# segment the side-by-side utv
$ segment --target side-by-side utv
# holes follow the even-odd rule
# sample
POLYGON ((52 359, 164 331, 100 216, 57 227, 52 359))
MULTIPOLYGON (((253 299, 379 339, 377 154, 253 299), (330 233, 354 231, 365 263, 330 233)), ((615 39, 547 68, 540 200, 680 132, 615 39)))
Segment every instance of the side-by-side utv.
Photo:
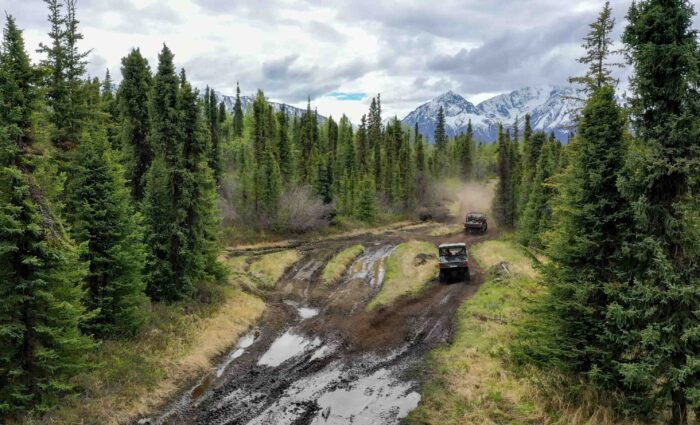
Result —
POLYGON ((466 233, 486 233, 488 226, 487 220, 485 214, 476 212, 471 212, 467 215, 464 226, 466 233))
POLYGON ((450 280, 459 280, 470 281, 470 274, 468 256, 468 251, 465 243, 451 243, 449 244, 442 244, 438 246, 439 254, 438 258, 439 280, 443 282, 450 280))

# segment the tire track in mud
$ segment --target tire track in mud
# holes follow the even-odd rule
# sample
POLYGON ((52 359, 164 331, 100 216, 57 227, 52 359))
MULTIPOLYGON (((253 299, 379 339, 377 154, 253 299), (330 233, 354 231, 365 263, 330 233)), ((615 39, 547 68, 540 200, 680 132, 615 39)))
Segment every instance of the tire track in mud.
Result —
MULTIPOLYGON (((420 231, 395 231, 382 235, 368 235, 341 240, 325 241, 303 245, 304 257, 285 273, 273 292, 267 294, 268 308, 258 327, 240 339, 215 369, 163 410, 161 416, 139 420, 140 424, 394 424, 416 407, 420 399, 414 373, 416 365, 429 350, 451 338, 455 312, 463 300, 476 292, 483 279, 480 270, 472 270, 471 282, 449 284, 430 282, 418 296, 400 298, 392 304, 367 312, 365 306, 381 288, 386 259, 400 242, 411 239, 437 241, 420 231), (324 265, 335 253, 355 243, 362 243, 366 249, 350 266, 338 283, 325 287, 319 280, 324 265)), ((440 240, 461 240, 469 244, 489 238, 457 235, 440 240)))

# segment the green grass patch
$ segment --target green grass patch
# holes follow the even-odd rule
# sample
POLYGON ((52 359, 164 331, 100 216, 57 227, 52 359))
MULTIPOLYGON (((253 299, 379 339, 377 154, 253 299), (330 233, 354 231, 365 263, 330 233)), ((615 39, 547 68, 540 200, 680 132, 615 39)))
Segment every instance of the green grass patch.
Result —
POLYGON ((327 264, 321 277, 322 284, 330 285, 339 279, 351 263, 360 255, 364 252, 364 247, 358 243, 343 250, 332 258, 327 264))
POLYGON ((528 320, 533 320, 528 312, 532 302, 539 300, 545 293, 544 287, 540 285, 532 257, 515 243, 500 241, 488 241, 475 246, 471 250, 472 256, 482 268, 487 269, 504 261, 508 263, 511 273, 499 276, 484 283, 476 294, 462 305, 457 312, 457 328, 451 345, 435 348, 424 362, 424 383, 420 405, 406 417, 406 424, 439 424, 443 425, 486 424, 619 425, 635 423, 617 418, 600 400, 593 397, 579 405, 573 405, 560 394, 542 387, 543 383, 552 382, 551 377, 542 375, 536 369, 524 374, 512 366, 510 349, 513 339, 528 320))
POLYGON ((416 241, 410 241, 399 245, 388 258, 386 265, 386 270, 382 288, 375 298, 368 304, 367 309, 371 310, 381 305, 386 305, 390 304, 402 295, 414 295, 420 292, 426 283, 434 279, 437 274, 436 262, 429 260, 419 264, 415 258, 420 255, 436 255, 437 248, 432 243, 416 241))

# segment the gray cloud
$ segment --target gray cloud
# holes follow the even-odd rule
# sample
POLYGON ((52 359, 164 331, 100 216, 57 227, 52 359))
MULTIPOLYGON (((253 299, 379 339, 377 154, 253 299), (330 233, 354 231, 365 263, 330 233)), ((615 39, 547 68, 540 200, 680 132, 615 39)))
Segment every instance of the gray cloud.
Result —
MULTIPOLYGON (((488 0, 443 0, 438 4, 429 0, 405 0, 400 3, 371 0, 191 0, 203 16, 219 18, 229 26, 201 28, 201 49, 183 55, 182 63, 192 81, 199 86, 209 85, 225 92, 232 92, 238 80, 247 93, 261 87, 269 97, 288 102, 296 102, 338 91, 376 91, 355 82, 368 80, 381 82, 385 109, 405 108, 450 89, 466 94, 507 91, 531 84, 561 83, 584 70, 575 60, 581 54, 580 43, 603 0, 597 6, 589 0, 488 0), (244 54, 247 41, 236 33, 238 23, 247 28, 268 29, 278 35, 288 28, 313 40, 285 50, 270 48, 244 54), (358 31, 371 36, 373 46, 358 45, 355 37, 358 31), (323 55, 315 54, 317 49, 326 49, 323 55)), ((164 0, 141 6, 137 0, 78 0, 80 26, 126 35, 138 34, 152 42, 168 41, 166 34, 178 34, 192 18, 172 2, 164 0)), ((0 0, 0 8, 14 14, 23 28, 47 31, 46 8, 42 0, 0 0)), ((118 80, 119 58, 129 53, 127 48, 118 56, 104 53, 98 44, 88 71, 101 77, 108 66, 118 80)), ((611 0, 617 22, 615 38, 619 39, 630 0, 611 0)), ((620 72, 621 79, 626 79, 626 72, 620 72)))

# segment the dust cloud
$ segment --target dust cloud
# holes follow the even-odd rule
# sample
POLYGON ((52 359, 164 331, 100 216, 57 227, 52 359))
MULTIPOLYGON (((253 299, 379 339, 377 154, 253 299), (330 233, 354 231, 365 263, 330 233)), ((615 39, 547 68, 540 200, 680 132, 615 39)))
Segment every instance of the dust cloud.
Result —
MULTIPOLYGON (((490 211, 495 190, 496 181, 493 180, 485 183, 477 182, 461 183, 458 190, 452 192, 449 197, 453 199, 453 203, 450 207, 450 212, 456 223, 461 223, 469 212, 481 212, 486 214, 490 218, 490 211)), ((493 220, 489 220, 489 225, 492 226, 493 220)))

